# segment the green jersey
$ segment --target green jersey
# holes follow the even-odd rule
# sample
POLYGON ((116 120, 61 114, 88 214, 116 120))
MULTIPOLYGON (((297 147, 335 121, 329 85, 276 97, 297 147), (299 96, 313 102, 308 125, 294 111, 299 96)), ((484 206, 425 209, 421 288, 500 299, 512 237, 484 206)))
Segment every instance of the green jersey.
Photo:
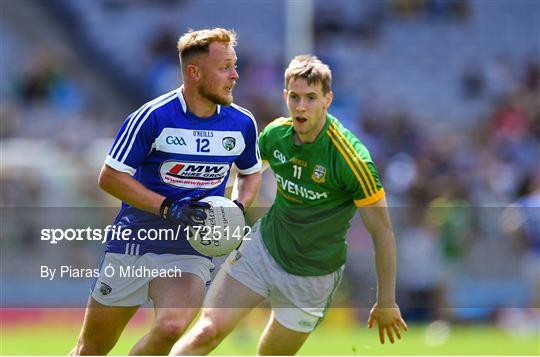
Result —
POLYGON ((384 192, 370 154, 360 141, 335 118, 328 114, 325 126, 313 143, 297 145, 294 141, 294 128, 291 118, 279 118, 270 123, 260 134, 259 145, 262 158, 269 162, 277 181, 277 192, 275 201, 269 211, 261 220, 261 235, 267 249, 277 262, 289 273, 304 276, 316 276, 328 274, 335 271, 345 263, 347 251, 345 236, 357 207, 376 202, 384 197, 384 192))

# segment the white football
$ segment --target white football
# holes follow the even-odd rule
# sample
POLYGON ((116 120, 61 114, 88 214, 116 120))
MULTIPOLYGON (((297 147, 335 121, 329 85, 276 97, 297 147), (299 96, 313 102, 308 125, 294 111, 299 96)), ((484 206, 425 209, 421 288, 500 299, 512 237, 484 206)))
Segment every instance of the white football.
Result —
POLYGON ((205 210, 207 218, 198 225, 190 227, 189 233, 187 238, 190 244, 195 250, 204 255, 215 257, 222 256, 228 254, 239 247, 244 237, 246 230, 245 220, 241 209, 230 199, 220 196, 208 196, 199 201, 209 203, 211 207, 205 210))

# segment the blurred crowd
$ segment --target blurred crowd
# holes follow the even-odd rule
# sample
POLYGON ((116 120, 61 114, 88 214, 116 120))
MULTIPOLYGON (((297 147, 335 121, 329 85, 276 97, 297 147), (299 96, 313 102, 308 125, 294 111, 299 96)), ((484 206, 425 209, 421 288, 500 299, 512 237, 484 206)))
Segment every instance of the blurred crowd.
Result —
MULTIPOLYGON (((320 16, 332 3, 316 2, 314 32, 317 43, 317 54, 324 60, 328 58, 335 73, 336 104, 330 110, 347 124, 370 150, 380 172, 392 209, 398 241, 400 294, 407 314, 413 318, 451 318, 444 309, 459 300, 458 283, 475 277, 505 280, 518 276, 522 278, 528 298, 519 301, 522 307, 533 303, 533 290, 518 266, 532 250, 540 257, 539 214, 526 214, 527 220, 501 227, 497 224, 505 207, 532 198, 522 209, 538 213, 540 182, 540 66, 537 47, 527 56, 516 56, 509 47, 486 63, 479 52, 454 80, 459 90, 457 101, 466 105, 472 102, 482 103, 487 110, 465 119, 467 127, 444 120, 452 115, 443 113, 427 122, 418 118, 414 110, 371 88, 359 88, 356 93, 339 83, 345 74, 328 52, 344 37, 360 42, 366 51, 385 40, 385 24, 399 21, 450 22, 465 27, 472 11, 467 1, 389 1, 383 8, 378 1, 362 7, 360 16, 320 16)), ((94 88, 89 88, 80 73, 84 67, 67 65, 51 51, 40 50, 22 64, 22 69, 3 74, 2 133, 2 206, 110 207, 118 204, 97 188, 96 179, 108 148, 123 119, 104 110, 91 99, 94 88)), ((263 55, 248 51, 246 44, 238 49, 240 78, 235 94, 237 103, 251 110, 257 118, 260 131, 271 119, 285 114, 282 98, 284 60, 277 54, 263 55)), ((176 44, 179 28, 164 27, 146 36, 144 65, 140 72, 147 91, 140 96, 149 99, 177 87, 180 81, 176 44)), ((371 249, 364 230, 355 222, 349 236, 350 256, 346 282, 349 299, 366 299, 366 289, 373 286, 373 279, 366 274, 371 249)), ((265 207, 272 202, 274 186, 266 176, 258 204, 265 207)), ((142 104, 133 102, 121 108, 125 116, 142 104)), ((132 2, 114 2, 117 11, 126 11, 132 2)), ((26 250, 37 241, 26 237, 26 250)), ((9 232, 7 239, 16 239, 18 232, 9 232)), ((537 276, 530 278, 538 284, 537 276)))

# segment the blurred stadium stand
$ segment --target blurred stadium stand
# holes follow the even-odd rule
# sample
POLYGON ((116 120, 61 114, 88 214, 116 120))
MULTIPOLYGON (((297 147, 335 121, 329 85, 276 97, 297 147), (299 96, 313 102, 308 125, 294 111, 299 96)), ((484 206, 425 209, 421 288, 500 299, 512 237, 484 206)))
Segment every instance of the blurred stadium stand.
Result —
MULTIPOLYGON (((335 100, 330 111, 350 127, 371 150, 388 192, 400 251, 400 270, 405 275, 424 263, 434 274, 402 277, 400 291, 412 317, 424 318, 413 311, 416 305, 428 306, 436 318, 438 309, 481 305, 482 301, 495 308, 532 304, 533 290, 521 268, 525 256, 538 248, 531 243, 524 249, 498 225, 502 208, 531 193, 525 182, 540 185, 540 4, 537 0, 360 1, 315 1, 314 33, 316 54, 331 65, 334 75, 335 100), (468 294, 473 286, 483 293, 468 294)), ((115 133, 126 116, 146 100, 180 85, 180 75, 175 48, 177 37, 188 29, 219 26, 235 29, 239 35, 239 80, 234 100, 255 113, 261 130, 270 120, 285 113, 281 97, 283 69, 289 59, 283 59, 284 3, 264 1, 81 1, 56 0, 2 2, 1 24, 2 166, 2 207, 114 207, 117 203, 96 188, 97 175, 115 133)), ((374 276, 370 240, 356 219, 349 235, 350 256, 343 298, 369 304, 373 297, 374 276)), ((10 252, 22 252, 21 235, 29 235, 24 242, 36 241, 31 232, 3 227, 2 246, 10 252)), ((4 282, 17 285, 27 272, 15 254, 2 257, 13 275, 4 282)), ((271 204, 275 187, 267 176, 258 201, 260 206, 271 204)), ((91 256, 88 260, 97 259, 101 245, 83 245, 73 256, 91 256)), ((39 243, 23 247, 27 256, 39 255, 39 243)), ((73 301, 80 299, 80 291, 72 296, 73 301)), ((540 236, 526 238, 539 241, 540 236)))

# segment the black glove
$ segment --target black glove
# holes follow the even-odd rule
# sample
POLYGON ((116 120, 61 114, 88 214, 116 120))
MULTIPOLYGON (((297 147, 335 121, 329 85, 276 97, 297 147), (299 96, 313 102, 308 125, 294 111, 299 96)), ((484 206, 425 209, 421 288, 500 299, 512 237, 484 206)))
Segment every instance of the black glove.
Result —
POLYGON ((202 197, 198 196, 193 197, 186 197, 179 199, 166 198, 161 205, 160 210, 160 216, 164 219, 176 224, 183 226, 181 227, 199 225, 201 220, 202 221, 206 219, 207 215, 203 210, 210 208, 210 203, 197 201, 202 197))
POLYGON ((233 201, 241 210, 244 215, 245 215, 245 208, 243 204, 239 201, 237 200, 233 200, 233 201))

